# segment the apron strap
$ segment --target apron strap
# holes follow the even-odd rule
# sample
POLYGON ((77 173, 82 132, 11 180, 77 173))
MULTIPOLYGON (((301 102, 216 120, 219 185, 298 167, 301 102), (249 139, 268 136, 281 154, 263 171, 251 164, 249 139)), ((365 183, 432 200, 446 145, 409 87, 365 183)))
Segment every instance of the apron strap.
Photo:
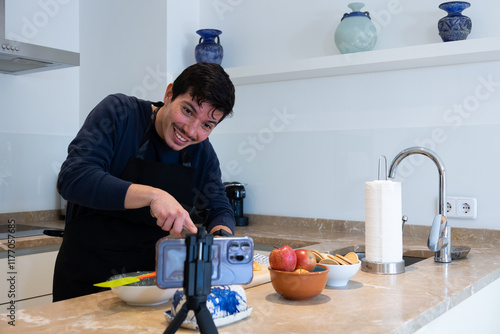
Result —
POLYGON ((141 142, 140 146, 136 155, 137 158, 144 160, 144 156, 148 145, 150 140, 152 130, 155 123, 156 118, 158 110, 163 106, 162 102, 161 105, 157 106, 155 110, 153 112, 151 116, 151 120, 141 140, 141 142))

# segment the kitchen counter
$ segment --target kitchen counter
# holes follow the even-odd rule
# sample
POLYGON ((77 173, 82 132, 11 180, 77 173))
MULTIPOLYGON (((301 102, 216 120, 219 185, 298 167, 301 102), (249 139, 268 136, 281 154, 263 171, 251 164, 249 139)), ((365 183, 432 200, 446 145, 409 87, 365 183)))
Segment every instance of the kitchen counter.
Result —
MULTIPOLYGON (((39 235, 30 236, 24 237, 15 237, 15 247, 10 249, 15 250, 18 255, 25 254, 34 253, 38 253, 37 248, 41 251, 45 249, 59 249, 62 239, 61 237, 52 237, 41 234, 39 235)), ((0 257, 5 256, 4 252, 5 254, 9 250, 9 239, 0 239, 0 257)), ((55 221, 51 222, 46 222, 52 226, 40 225, 40 227, 46 229, 63 227, 63 222, 61 226, 59 221, 55 221)))
MULTIPOLYGON (((18 213, 6 213, 0 214, 0 225, 15 224, 16 226, 25 225, 40 227, 40 230, 47 229, 64 229, 64 220, 60 218, 60 210, 48 210, 46 211, 20 212, 18 213)), ((8 233, 11 234, 10 241, 8 238, 0 239, 0 257, 5 255, 9 249, 18 252, 36 252, 36 248, 43 249, 53 249, 58 248, 62 241, 62 238, 58 237, 49 237, 43 234, 30 236, 19 236, 19 229, 15 229, 17 233, 8 233)))
MULTIPOLYGON (((359 271, 344 288, 327 288, 312 300, 297 302, 285 300, 275 292, 271 284, 263 284, 246 290, 248 303, 253 309, 251 316, 239 322, 219 328, 219 333, 281 333, 285 332, 308 333, 412 333, 419 329, 497 280, 500 276, 500 248, 498 231, 468 230, 452 230, 453 245, 464 245, 472 248, 467 258, 447 264, 437 264, 431 257, 408 267, 405 273, 397 275, 378 275, 359 271)), ((15 312, 15 327, 6 325, 6 315, 2 314, 1 333, 65 333, 69 332, 88 333, 161 333, 167 325, 163 312, 171 307, 167 304, 151 307, 134 307, 126 305, 111 292, 100 293, 15 312)), ((255 243, 313 248, 322 251, 334 250, 364 244, 363 222, 353 222, 260 216, 251 216, 249 227, 237 227, 237 234, 253 236, 255 243)), ((405 228, 404 249, 425 251, 427 227, 409 226, 405 228)), ((180 328, 179 332, 194 333, 180 328)))

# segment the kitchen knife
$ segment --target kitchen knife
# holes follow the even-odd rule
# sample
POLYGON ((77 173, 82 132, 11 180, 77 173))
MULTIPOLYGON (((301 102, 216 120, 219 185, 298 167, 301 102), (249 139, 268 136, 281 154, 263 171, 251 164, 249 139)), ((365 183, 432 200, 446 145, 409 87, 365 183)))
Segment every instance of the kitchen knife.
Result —
POLYGON ((95 285, 93 286, 109 288, 114 287, 121 286, 133 283, 138 282, 142 279, 156 276, 156 271, 151 273, 133 277, 126 277, 100 283, 93 284, 95 285))

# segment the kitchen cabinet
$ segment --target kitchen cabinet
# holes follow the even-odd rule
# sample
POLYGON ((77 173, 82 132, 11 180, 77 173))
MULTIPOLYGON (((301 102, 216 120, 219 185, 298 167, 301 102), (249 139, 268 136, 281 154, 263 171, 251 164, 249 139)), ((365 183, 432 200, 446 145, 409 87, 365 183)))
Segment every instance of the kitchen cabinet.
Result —
POLYGON ((498 279, 488 285, 446 312, 442 315, 417 331, 415 334, 452 333, 500 333, 500 324, 496 318, 500 304, 500 279, 498 279))
POLYGON ((277 63, 226 68, 227 72, 235 85, 255 84, 291 80, 305 79, 364 73, 395 70, 410 69, 438 66, 454 65, 490 61, 500 61, 500 37, 489 37, 444 43, 438 43, 390 49, 377 50, 358 53, 320 57, 277 63))
POLYGON ((55 262, 58 251, 51 247, 44 249, 50 251, 36 252, 36 248, 44 248, 42 247, 37 247, 27 250, 29 252, 16 252, 24 255, 15 254, 15 258, 10 258, 4 257, 0 258, 0 267, 5 275, 0 281, 0 304, 6 304, 15 299, 16 310, 18 310, 33 306, 47 304, 52 302, 52 285, 55 262), (9 260, 14 262, 14 269, 10 270, 8 266, 9 260))

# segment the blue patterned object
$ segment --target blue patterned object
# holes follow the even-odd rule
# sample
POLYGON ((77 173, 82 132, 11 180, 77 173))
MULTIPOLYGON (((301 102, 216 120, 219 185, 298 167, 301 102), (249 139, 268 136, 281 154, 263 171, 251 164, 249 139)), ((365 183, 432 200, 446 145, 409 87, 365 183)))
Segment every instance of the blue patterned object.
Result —
MULTIPOLYGON (((207 297, 206 305, 211 314, 213 319, 227 317, 247 310, 247 303, 245 290, 239 285, 228 285, 226 286, 214 286, 211 288, 211 292, 207 297)), ((182 289, 178 289, 175 293, 172 300, 172 305, 171 314, 174 318, 178 312, 186 301, 186 298, 182 289)), ((185 322, 192 322, 196 321, 196 317, 193 311, 190 310, 186 318, 185 322)))
POLYGON ((461 14, 462 11, 470 7, 470 3, 461 1, 450 2, 442 3, 439 8, 446 11, 449 14, 438 21, 438 26, 439 34, 444 42, 461 40, 465 40, 471 31, 472 23, 470 18, 461 14))
POLYGON ((195 48, 195 58, 198 63, 204 62, 220 64, 222 63, 223 55, 223 48, 220 42, 219 34, 222 34, 222 31, 214 29, 202 29, 195 32, 200 35, 199 44, 195 48))
POLYGON ((376 43, 377 39, 377 31, 374 24, 372 23, 369 12, 363 12, 359 11, 364 7, 364 4, 359 2, 349 3, 348 7, 353 11, 350 13, 345 13, 336 29, 334 37, 335 43, 337 47, 342 54, 373 50, 376 43))

